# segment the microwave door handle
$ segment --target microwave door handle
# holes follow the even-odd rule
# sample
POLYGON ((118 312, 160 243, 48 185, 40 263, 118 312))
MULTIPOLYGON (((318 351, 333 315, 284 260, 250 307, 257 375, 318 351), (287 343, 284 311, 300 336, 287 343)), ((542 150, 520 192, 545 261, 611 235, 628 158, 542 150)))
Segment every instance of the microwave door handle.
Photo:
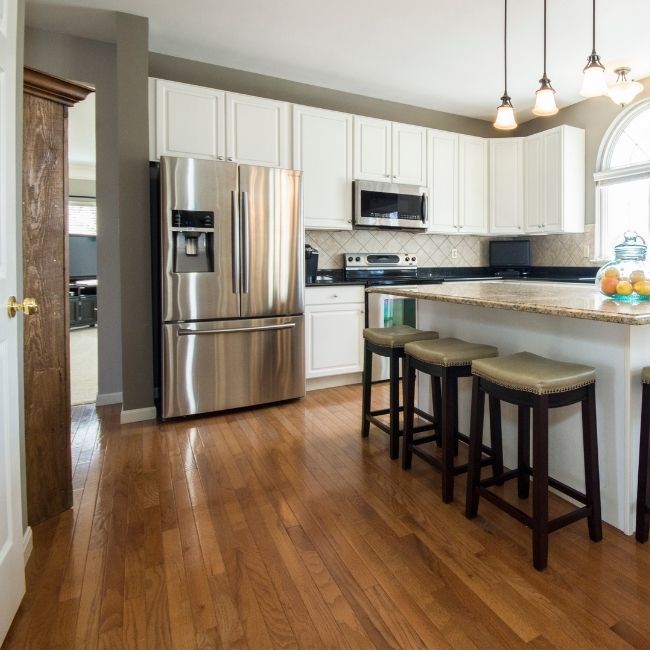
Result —
POLYGON ((422 211, 423 223, 426 224, 427 222, 427 198, 426 193, 422 193, 422 211))
POLYGON ((246 294, 249 293, 250 235, 249 208, 248 191, 242 191, 241 196, 241 207, 242 247, 242 293, 246 294))
POLYGON ((232 273, 233 293, 239 293, 240 289, 240 232, 238 208, 238 204, 236 191, 231 191, 231 207, 232 229, 232 273))

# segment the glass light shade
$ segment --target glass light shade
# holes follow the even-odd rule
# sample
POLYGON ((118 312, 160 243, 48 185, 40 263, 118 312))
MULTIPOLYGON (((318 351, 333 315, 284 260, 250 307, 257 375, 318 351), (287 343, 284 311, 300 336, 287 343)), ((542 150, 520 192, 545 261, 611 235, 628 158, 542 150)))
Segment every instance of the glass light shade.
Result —
POLYGON ((605 68, 599 63, 590 61, 583 71, 583 81, 580 94, 585 97, 595 97, 604 95, 608 93, 608 89, 605 77, 605 68))
POLYGON ((636 81, 622 80, 610 87, 607 94, 613 102, 622 106, 630 103, 644 89, 642 84, 636 81))
POLYGON ((545 85, 543 84, 541 88, 536 91, 536 98, 535 105, 531 112, 538 116, 551 116, 556 114, 559 110, 555 102, 555 90, 549 85, 545 85))
POLYGON ((497 108, 497 113, 495 121, 493 125, 495 128, 503 130, 511 130, 517 128, 513 107, 504 103, 497 108))

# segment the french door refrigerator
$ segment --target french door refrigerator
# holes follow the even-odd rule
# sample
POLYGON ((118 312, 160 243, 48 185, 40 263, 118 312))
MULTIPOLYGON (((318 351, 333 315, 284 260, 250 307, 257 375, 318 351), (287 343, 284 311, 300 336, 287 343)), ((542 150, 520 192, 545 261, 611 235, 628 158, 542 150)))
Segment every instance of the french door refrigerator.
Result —
POLYGON ((163 419, 248 406, 304 396, 304 236, 300 205, 301 172, 190 158, 161 157, 160 165, 162 358, 161 414, 163 419))

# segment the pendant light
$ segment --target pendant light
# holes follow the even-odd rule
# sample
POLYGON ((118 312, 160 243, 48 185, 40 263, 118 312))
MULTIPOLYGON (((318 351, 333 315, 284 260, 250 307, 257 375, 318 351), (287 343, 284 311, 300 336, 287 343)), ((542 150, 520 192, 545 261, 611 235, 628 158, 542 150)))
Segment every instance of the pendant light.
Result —
POLYGON ((587 64, 583 70, 583 82, 580 94, 585 97, 592 97, 601 96, 607 94, 608 89, 605 77, 605 69, 600 60, 600 56, 596 53, 595 46, 595 25, 596 19, 595 10, 595 0, 593 0, 592 31, 592 52, 588 59, 587 64))
POLYGON ((550 80, 547 76, 546 68, 547 34, 547 2, 544 0, 544 23, 543 32, 544 36, 543 49, 543 73, 542 77, 539 81, 541 85, 536 92, 536 96, 535 105, 531 112, 538 116, 550 116, 559 112, 555 100, 555 91, 550 84, 550 80))
POLYGON ((608 95, 613 102, 622 106, 630 103, 644 88, 642 84, 636 81, 629 81, 626 76, 630 71, 630 67, 621 67, 614 70, 617 75, 616 83, 609 88, 608 95))
POLYGON ((507 91, 507 0, 504 0, 504 93, 501 99, 501 104, 498 106, 496 118, 493 126, 498 129, 505 130, 511 130, 517 127, 513 108, 510 97, 507 91))

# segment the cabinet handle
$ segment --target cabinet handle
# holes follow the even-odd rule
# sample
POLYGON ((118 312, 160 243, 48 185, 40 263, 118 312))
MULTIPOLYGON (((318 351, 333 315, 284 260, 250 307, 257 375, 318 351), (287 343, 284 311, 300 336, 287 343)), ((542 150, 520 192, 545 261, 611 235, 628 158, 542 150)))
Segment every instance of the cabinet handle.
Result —
POLYGON ((352 219, 348 219, 347 222, 350 223, 352 222, 352 219))
POLYGON ((218 160, 224 160, 224 156, 218 156, 218 158, 217 156, 218 160))
POLYGON ((334 298, 338 298, 339 297, 338 294, 334 294, 330 297, 334 298))
POLYGON ((233 157, 228 157, 228 161, 233 161, 233 157))

